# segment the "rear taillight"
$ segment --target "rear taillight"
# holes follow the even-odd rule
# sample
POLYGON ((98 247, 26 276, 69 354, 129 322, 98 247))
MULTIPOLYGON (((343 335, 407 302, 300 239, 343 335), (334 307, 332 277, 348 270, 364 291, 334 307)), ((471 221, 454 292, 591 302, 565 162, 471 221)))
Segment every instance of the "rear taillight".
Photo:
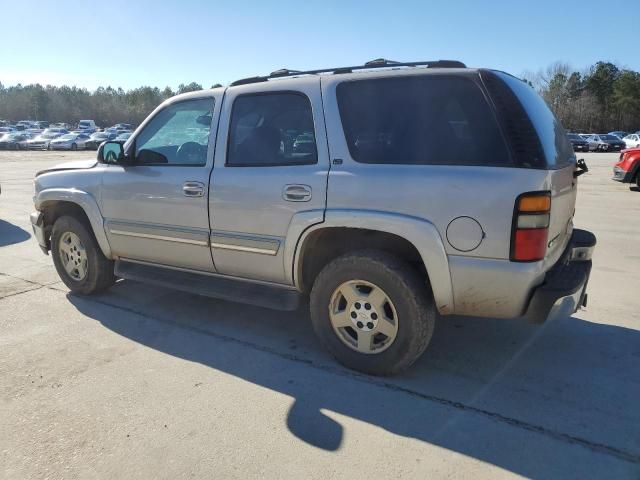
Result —
POLYGON ((551 197, 549 192, 535 192, 520 195, 516 201, 513 220, 510 257, 511 261, 528 262, 542 260, 546 252, 550 217, 551 197))

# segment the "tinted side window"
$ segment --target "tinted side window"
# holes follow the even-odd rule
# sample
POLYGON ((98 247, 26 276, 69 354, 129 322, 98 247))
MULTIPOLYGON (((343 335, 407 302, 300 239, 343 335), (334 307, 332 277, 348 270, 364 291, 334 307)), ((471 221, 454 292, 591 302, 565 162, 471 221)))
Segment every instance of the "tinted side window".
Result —
POLYGON ((394 164, 484 165, 511 166, 511 160, 495 118, 479 86, 468 78, 445 75, 416 76, 355 81, 341 83, 337 89, 338 103, 345 135, 352 158, 358 162, 394 164))
POLYGON ((301 93, 284 92, 282 93, 254 94, 240 96, 235 99, 232 110, 227 156, 227 166, 267 166, 312 164, 318 162, 312 111, 309 99, 301 93))
POLYGON ((154 164, 192 166, 201 166, 206 164, 208 143, 211 126, 214 103, 213 98, 205 98, 183 101, 167 106, 152 118, 135 140, 135 157, 136 163, 149 165, 154 164))
POLYGON ((517 78, 502 72, 495 73, 506 82, 519 99, 531 120, 542 145, 548 167, 564 166, 575 157, 571 144, 567 138, 565 129, 549 108, 546 103, 535 90, 524 82, 517 78))

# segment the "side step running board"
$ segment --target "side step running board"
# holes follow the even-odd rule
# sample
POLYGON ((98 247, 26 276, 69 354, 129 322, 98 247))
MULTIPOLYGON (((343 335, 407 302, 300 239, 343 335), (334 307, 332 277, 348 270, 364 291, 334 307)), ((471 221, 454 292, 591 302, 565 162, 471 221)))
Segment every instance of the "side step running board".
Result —
POLYGON ((118 260, 115 266, 115 275, 120 278, 147 283, 194 294, 264 307, 272 309, 289 311, 296 310, 300 302, 301 294, 293 288, 275 286, 212 275, 194 273, 118 260))

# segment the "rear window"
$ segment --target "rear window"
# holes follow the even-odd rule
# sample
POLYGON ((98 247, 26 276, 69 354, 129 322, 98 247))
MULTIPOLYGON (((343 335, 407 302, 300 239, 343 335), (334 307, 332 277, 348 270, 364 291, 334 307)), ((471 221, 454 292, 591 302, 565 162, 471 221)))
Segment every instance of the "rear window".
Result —
POLYGON ((469 78, 449 75, 426 75, 353 81, 341 83, 337 88, 337 98, 346 140, 352 158, 358 162, 380 164, 448 165, 477 165, 508 166, 512 164, 509 154, 494 116, 479 86, 469 78))
POLYGON ((530 119, 541 142, 548 167, 555 168, 565 166, 575 158, 572 145, 568 140, 565 129, 549 108, 544 100, 528 84, 517 78, 502 72, 495 72, 511 89, 515 93, 530 119))

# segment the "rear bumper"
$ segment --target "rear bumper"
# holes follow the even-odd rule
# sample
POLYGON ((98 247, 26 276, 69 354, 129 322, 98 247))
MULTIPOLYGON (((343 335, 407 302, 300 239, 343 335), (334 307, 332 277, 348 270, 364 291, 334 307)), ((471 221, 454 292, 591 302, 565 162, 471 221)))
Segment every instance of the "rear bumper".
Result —
POLYGON ((552 318, 571 315, 581 307, 586 306, 587 296, 586 290, 592 265, 591 257, 596 244, 596 237, 590 231, 575 229, 568 246, 560 259, 545 276, 543 283, 534 289, 525 317, 533 323, 542 323, 552 318))

